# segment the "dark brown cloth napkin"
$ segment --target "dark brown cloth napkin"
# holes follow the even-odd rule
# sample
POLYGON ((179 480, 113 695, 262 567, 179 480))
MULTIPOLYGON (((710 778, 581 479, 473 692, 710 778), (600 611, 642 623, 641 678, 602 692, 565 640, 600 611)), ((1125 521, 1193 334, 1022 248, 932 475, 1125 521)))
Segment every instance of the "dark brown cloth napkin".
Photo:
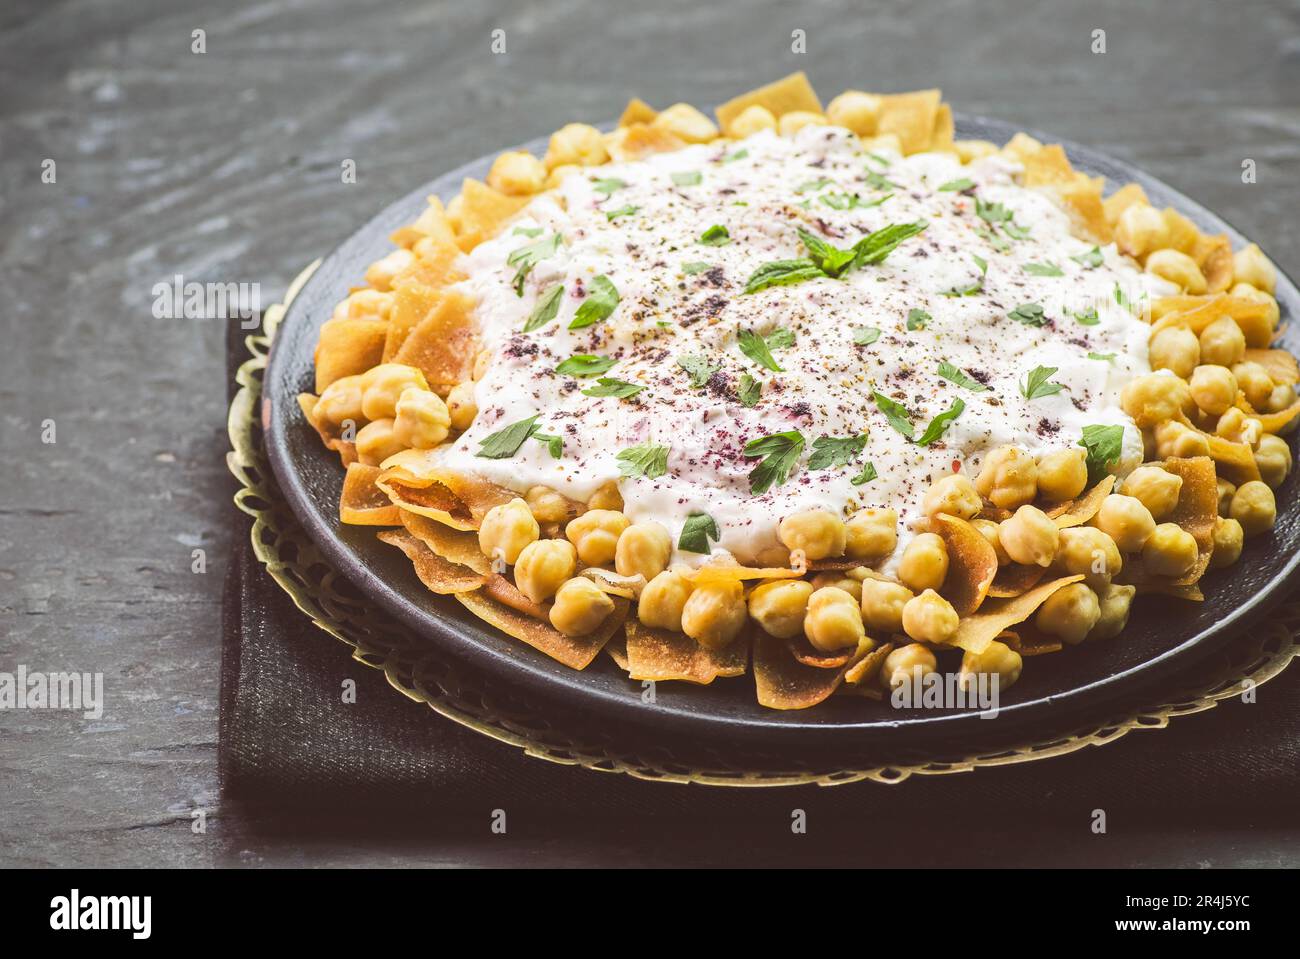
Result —
MULTIPOLYGON (((915 775, 897 786, 874 783, 741 790, 651 782, 547 762, 468 730, 395 692, 380 672, 350 659, 350 649, 309 622, 259 564, 249 547, 249 520, 230 507, 236 530, 224 595, 220 752, 223 791, 230 797, 300 809, 451 811, 479 812, 496 808, 524 809, 535 818, 593 819, 644 815, 675 824, 768 815, 786 816, 796 806, 862 823, 875 813, 888 812, 894 824, 940 812, 972 821, 1085 816, 1100 808, 1109 816, 1186 828, 1290 822, 1300 793, 1300 668, 1294 668, 1259 688, 1253 705, 1230 700, 1205 713, 1173 719, 1168 729, 1132 732, 1118 741, 1050 759, 947 775, 915 775), (356 681, 356 704, 342 703, 342 683, 356 681)), ((228 348, 229 375, 247 358, 242 331, 233 325, 228 348)))

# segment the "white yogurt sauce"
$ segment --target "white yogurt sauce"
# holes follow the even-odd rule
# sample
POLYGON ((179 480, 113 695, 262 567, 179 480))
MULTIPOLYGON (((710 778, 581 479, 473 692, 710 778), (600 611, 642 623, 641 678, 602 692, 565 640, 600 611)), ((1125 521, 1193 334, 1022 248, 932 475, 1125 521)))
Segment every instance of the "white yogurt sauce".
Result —
MULTIPOLYGON (((946 154, 868 154, 849 130, 810 126, 791 139, 763 133, 735 143, 694 146, 641 161, 585 169, 533 201, 509 227, 465 257, 463 291, 478 299, 477 318, 493 361, 475 389, 480 414, 470 430, 435 455, 443 465, 522 491, 541 483, 582 501, 606 481, 617 480, 631 520, 657 520, 677 539, 687 515, 703 510, 715 519, 722 536, 716 546, 747 562, 775 540, 781 517, 816 506, 847 514, 863 506, 895 507, 901 518, 900 551, 930 482, 958 467, 975 476, 986 451, 1011 442, 1037 453, 1074 446, 1088 423, 1126 426, 1123 472, 1141 460, 1141 436, 1119 406, 1120 389, 1146 371, 1149 327, 1116 299, 1117 287, 1131 303, 1166 291, 1163 281, 1142 274, 1112 246, 1102 247, 1098 266, 1075 261, 1095 248, 1070 234, 1070 219, 1046 194, 1014 184, 1015 165, 996 156, 965 166, 946 154), (842 249, 883 226, 921 220, 929 225, 882 261, 844 274, 744 294, 747 279, 765 262, 806 257, 797 226, 842 249), (749 475, 759 461, 741 454, 746 441, 791 429, 801 431, 807 446, 786 483, 752 495, 749 475), (597 381, 556 374, 556 365, 577 353, 617 359, 607 376, 647 386, 630 399, 589 397, 582 392, 597 381), (512 458, 490 459, 475 456, 485 436, 537 413, 540 432, 563 438, 563 456, 555 460, 543 442, 528 439, 512 458), (923 448, 892 429, 872 397, 876 390, 907 407, 918 439, 931 419, 961 399, 966 409, 937 441, 923 448), (807 464, 815 438, 869 434, 865 450, 847 466, 810 471, 807 464), (584 329, 567 329, 597 274, 612 281, 621 299, 611 317, 584 329), (621 479, 616 454, 646 441, 669 446, 666 475, 621 479), (794 345, 771 351, 784 372, 769 371, 739 350, 741 330, 793 332, 794 345), (516 295, 510 253, 558 232, 565 242, 533 268, 516 295), (530 334, 521 332, 542 293, 558 282, 566 288, 555 320, 530 334), (1053 367, 1061 392, 1029 400, 1018 385, 1035 366, 1053 367), (684 355, 706 356, 718 370, 698 389, 676 361, 684 355), (988 388, 977 393, 937 375, 945 360, 988 388), (761 399, 750 409, 736 393, 744 373, 763 381, 761 399), (1020 323, 1007 314, 1030 302, 1042 305, 1043 326, 1020 323), (983 205, 1001 204, 1014 219, 992 223, 977 214, 976 195, 983 205), (720 224, 731 238, 721 247, 701 244, 700 235, 720 224), (870 345, 854 344, 860 326, 881 330, 870 345), (1025 272, 1025 263, 1060 268, 1061 276, 1025 272), (913 309, 929 314, 921 329, 906 328, 913 309), (868 460, 879 478, 853 485, 868 460), (974 187, 940 190, 965 177, 974 187), (980 284, 980 293, 944 296, 980 284)), ((675 560, 698 564, 704 557, 679 551, 675 560)))

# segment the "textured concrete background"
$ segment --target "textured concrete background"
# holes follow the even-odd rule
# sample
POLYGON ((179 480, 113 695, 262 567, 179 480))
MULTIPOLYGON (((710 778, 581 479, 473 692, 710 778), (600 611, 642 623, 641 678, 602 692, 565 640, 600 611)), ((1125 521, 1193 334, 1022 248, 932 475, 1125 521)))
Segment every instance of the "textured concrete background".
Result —
MULTIPOLYGON (((806 69, 827 98, 847 86, 886 91, 940 85, 958 110, 995 116, 1085 142, 1135 162, 1227 217, 1294 273, 1300 253, 1300 6, 1293 2, 1018 2, 1011 0, 859 3, 689 2, 407 3, 346 0, 203 3, 196 0, 8 0, 0 10, 0 314, 4 337, 0 394, 4 454, 0 473, 0 669, 103 671, 109 704, 98 722, 59 712, 0 713, 0 864, 204 864, 246 862, 433 862, 637 860, 645 849, 544 841, 487 852, 472 842, 338 844, 333 836, 275 840, 220 804, 215 784, 219 595, 230 531, 222 325, 214 320, 153 318, 151 287, 179 273, 192 281, 259 282, 269 303, 302 267, 396 197, 454 165, 578 120, 610 119, 633 93, 661 106, 684 98, 708 105, 797 68, 806 69), (191 834, 191 811, 210 813, 208 834, 191 834), (1242 159, 1258 162, 1258 184, 1241 184, 1242 159), (505 29, 508 53, 490 53, 490 32, 505 29), (207 573, 191 573, 192 549, 207 551, 207 573), (57 443, 41 444, 41 421, 56 421, 57 443), (342 160, 356 161, 357 183, 341 184, 342 160), (1091 53, 1093 29, 1106 30, 1106 54, 1091 53), (41 183, 43 159, 56 160, 57 182, 41 183), (206 30, 206 54, 191 53, 193 30, 206 30), (791 53, 794 29, 806 31, 807 53, 791 53)), ((1118 853, 1080 839, 1058 848, 1056 861, 1267 863, 1295 837, 1228 833, 1198 839, 1156 836, 1118 853)))

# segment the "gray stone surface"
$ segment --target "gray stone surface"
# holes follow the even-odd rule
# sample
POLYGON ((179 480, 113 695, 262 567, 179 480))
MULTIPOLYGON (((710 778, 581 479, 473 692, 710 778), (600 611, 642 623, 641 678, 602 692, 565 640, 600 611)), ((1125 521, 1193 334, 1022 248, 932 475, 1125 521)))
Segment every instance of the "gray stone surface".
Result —
MULTIPOLYGON (((728 2, 364 3, 337 0, 215 4, 187 0, 10 0, 0 10, 0 299, 4 460, 0 462, 0 667, 104 672, 109 702, 101 720, 51 711, 0 713, 0 864, 30 865, 666 861, 670 854, 632 842, 542 836, 487 848, 470 837, 342 841, 340 832, 293 838, 257 828, 258 813, 222 807, 216 785, 219 593, 232 522, 224 460, 225 380, 222 325, 214 320, 153 318, 151 287, 179 273, 194 281, 258 282, 269 302, 301 268, 389 201, 447 168, 578 119, 612 118, 633 93, 661 106, 683 98, 709 104, 799 67, 828 95, 849 86, 892 91, 939 84, 956 107, 1051 131, 1130 159, 1224 215, 1292 270, 1300 252, 1300 8, 1293 2, 918 2, 789 4, 728 2), (207 834, 190 832, 192 810, 209 810, 207 834), (1241 184, 1242 159, 1258 162, 1258 184, 1241 184), (492 29, 506 30, 507 54, 489 52, 492 29), (358 183, 341 184, 342 160, 356 160, 358 183), (806 30, 807 54, 791 53, 791 31, 806 30), (207 551, 207 573, 190 572, 194 548, 207 551), (1093 29, 1106 30, 1107 53, 1091 53, 1093 29), (43 159, 57 161, 57 182, 41 183, 43 159), (207 53, 191 53, 193 30, 206 30, 207 53), (57 443, 41 443, 41 423, 56 422, 57 443)), ((1145 840, 1105 851, 1082 836, 1056 844, 1022 843, 1026 860, 1178 865, 1286 862, 1294 835, 1236 834, 1226 831, 1145 840)))

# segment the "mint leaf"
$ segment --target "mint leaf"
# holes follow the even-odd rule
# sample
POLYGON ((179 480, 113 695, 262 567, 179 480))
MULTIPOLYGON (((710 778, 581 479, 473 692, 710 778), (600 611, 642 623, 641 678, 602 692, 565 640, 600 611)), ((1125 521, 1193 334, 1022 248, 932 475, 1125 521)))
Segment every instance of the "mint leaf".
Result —
POLYGON ((748 280, 744 289, 744 294, 752 294, 771 287, 789 285, 821 277, 827 275, 810 259, 773 261, 759 267, 748 280))
POLYGON ((588 327, 609 317, 613 312, 620 301, 618 290, 605 275, 597 275, 590 282, 587 296, 578 308, 575 315, 568 328, 572 330, 588 327))
POLYGON ((556 366, 555 371, 563 375, 568 375, 581 378, 596 376, 607 371, 618 363, 615 359, 588 354, 576 354, 556 366))
POLYGON ((509 425, 491 434, 480 441, 480 448, 474 455, 478 457, 496 459, 510 458, 516 453, 527 439, 538 431, 538 413, 531 417, 509 425))
POLYGON ((852 331, 855 345, 869 345, 877 341, 881 334, 881 330, 874 327, 862 326, 864 327, 854 327, 852 331))
POLYGON ((975 188, 975 183, 971 179, 963 177, 949 181, 938 188, 939 191, 948 192, 960 192, 975 188))
POLYGON ((909 312, 905 327, 910 331, 924 330, 928 322, 932 319, 931 315, 927 312, 918 308, 913 308, 909 312))
POLYGON ((561 459, 564 445, 563 438, 557 435, 544 434, 539 432, 534 432, 531 438, 540 442, 546 445, 551 456, 555 459, 561 459))
POLYGON ((699 238, 698 242, 703 245, 716 247, 729 244, 731 241, 730 235, 727 227, 723 225, 713 225, 704 231, 699 238))
POLYGON ((607 178, 594 181, 593 188, 595 192, 603 193, 607 200, 611 193, 627 186, 626 182, 617 178, 607 178))
POLYGON ((678 186, 688 186, 699 185, 702 181, 702 174, 698 171, 686 171, 684 172, 675 172, 671 174, 671 178, 674 184, 678 186))
POLYGON ((711 269, 711 264, 701 261, 692 261, 682 264, 682 272, 687 275, 694 275, 711 269))
POLYGON ((640 208, 636 206, 628 205, 618 209, 606 212, 607 220, 611 222, 619 217, 632 215, 638 212, 640 208))
POLYGON ((741 329, 738 333, 738 344, 742 352, 752 360, 774 372, 783 372, 783 368, 777 363, 770 351, 768 344, 763 337, 749 330, 741 329))
POLYGON ((1028 374, 1027 379, 1020 382, 1019 386, 1021 394, 1028 400, 1033 400, 1061 392, 1063 388, 1060 384, 1050 382, 1049 378, 1058 371, 1058 367, 1051 367, 1037 366, 1028 374))
POLYGON ((1098 246, 1094 246, 1091 251, 1078 255, 1073 255, 1069 258, 1088 269, 1094 269, 1103 265, 1104 261, 1104 257, 1098 246))
POLYGON ((961 415, 965 408, 964 400, 955 399, 949 409, 933 418, 920 438, 915 442, 921 446, 927 446, 939 439, 950 425, 961 415))
POLYGON ((1041 327, 1045 325, 1047 321, 1044 312, 1044 308, 1038 303, 1026 303, 1018 306, 1007 315, 1011 319, 1026 325, 1041 327))
POLYGON ((1086 355, 1089 359, 1108 362, 1113 360, 1116 358, 1117 354, 1113 352, 1107 353, 1102 353, 1090 352, 1086 355))
POLYGON ((850 480, 852 485, 862 485, 879 477, 873 462, 867 461, 859 474, 850 480))
POLYGON ((1033 275, 1047 277, 1060 277, 1065 275, 1058 265, 1050 262, 1039 263, 1035 262, 1030 262, 1021 265, 1023 272, 1033 275))
POLYGON ((760 399, 763 386, 762 381, 756 379, 747 372, 741 375, 738 391, 738 398, 742 405, 748 408, 754 407, 760 399))
POLYGON ((939 363, 937 372, 939 376, 973 392, 980 392, 987 391, 988 387, 971 377, 961 369, 946 361, 939 363))
POLYGON ((615 397, 621 399, 630 397, 645 389, 644 385, 638 384, 612 377, 600 377, 595 385, 581 392, 585 395, 595 397, 615 397))
POLYGON ((563 284, 555 284, 542 293, 523 328, 523 332, 531 332, 548 324, 556 318, 559 306, 564 290, 563 284))
POLYGON ((1100 323, 1099 315, 1095 307, 1090 307, 1082 311, 1072 313, 1073 318, 1081 325, 1088 326, 1094 326, 1100 323))
POLYGON ((945 292, 941 295, 952 297, 971 296, 982 292, 985 278, 987 274, 988 264, 986 260, 977 255, 972 255, 972 259, 980 272, 980 278, 973 283, 965 287, 952 289, 945 292))
POLYGON ((527 244, 512 252, 507 258, 506 264, 517 268, 513 283, 516 294, 522 297, 524 281, 535 266, 537 262, 556 253, 562 241, 561 237, 558 233, 546 238, 527 244))
POLYGON ((879 411, 884 414, 890 426, 909 440, 914 440, 914 429, 910 421, 910 412, 901 404, 877 391, 873 391, 873 397, 879 411))
POLYGON ((1089 477, 1088 484, 1092 486, 1106 476, 1122 455, 1124 428, 1118 425, 1089 425, 1083 427, 1081 440, 1077 444, 1086 448, 1086 460, 1089 477))
POLYGON ((714 519, 706 513, 694 512, 687 517, 679 537, 678 548, 683 551, 706 555, 711 551, 709 540, 716 541, 720 539, 720 532, 714 519))
POLYGON ((721 369, 721 364, 715 364, 707 356, 700 354, 688 354, 677 358, 677 365, 687 372, 690 376, 690 387, 695 388, 700 388, 704 386, 713 374, 721 369))
POLYGON ((808 466, 811 471, 845 466, 864 450, 868 438, 866 434, 856 436, 842 437, 821 436, 814 440, 808 466))

